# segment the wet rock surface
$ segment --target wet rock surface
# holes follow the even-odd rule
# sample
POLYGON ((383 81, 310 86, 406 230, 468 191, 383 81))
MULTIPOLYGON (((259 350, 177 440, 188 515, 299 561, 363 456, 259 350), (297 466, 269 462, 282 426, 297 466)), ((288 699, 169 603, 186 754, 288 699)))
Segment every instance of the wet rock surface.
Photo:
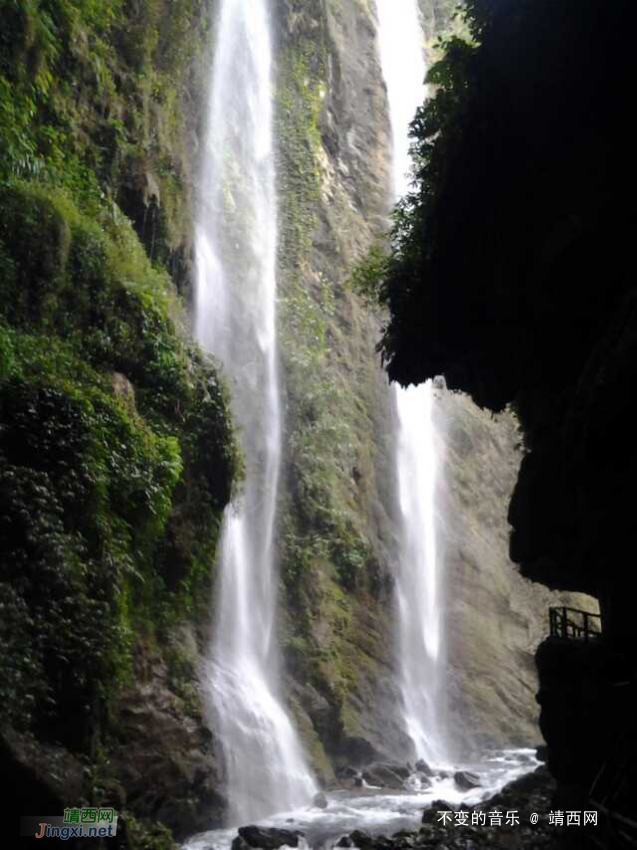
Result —
POLYGON ((400 764, 377 762, 371 764, 364 769, 362 773, 363 779, 370 785, 398 790, 404 787, 404 781, 408 778, 410 773, 407 767, 400 764))
MULTIPOLYGON (((160 655, 148 649, 134 660, 135 679, 121 691, 117 705, 119 718, 117 734, 112 737, 110 761, 102 771, 107 803, 119 809, 126 807, 139 817, 159 821, 170 828, 179 840, 196 830, 205 830, 220 820, 227 801, 221 794, 221 766, 215 754, 212 735, 206 725, 203 715, 203 697, 200 689, 184 690, 181 681, 177 681, 160 655)), ((184 629, 179 632, 184 659, 188 650, 193 664, 198 662, 197 646, 194 635, 184 629)))
POLYGON ((454 782, 459 789, 465 791, 473 789, 481 786, 481 781, 478 775, 470 771, 461 770, 456 772, 454 775, 454 782))
POLYGON ((357 847, 361 850, 411 850, 415 848, 438 848, 442 850, 476 850, 480 848, 531 848, 554 850, 587 846, 583 829, 576 826, 560 827, 549 822, 549 815, 552 810, 556 784, 545 767, 540 767, 536 771, 510 783, 499 793, 475 806, 463 805, 457 808, 437 799, 423 814, 423 821, 419 830, 403 830, 391 836, 373 836, 361 830, 356 830, 339 840, 336 847, 357 847), (534 816, 539 820, 536 824, 531 823, 534 816))
POLYGON ((424 759, 420 759, 415 763, 415 768, 417 772, 425 775, 426 776, 430 777, 435 773, 432 769, 424 759))
POLYGON ((328 801, 325 794, 322 792, 318 792, 320 793, 316 794, 313 800, 313 805, 318 808, 323 809, 328 808, 328 801))
POLYGON ((276 850, 283 846, 298 847, 300 838, 303 834, 299 831, 274 828, 265 828, 252 825, 239 828, 239 834, 232 844, 232 850, 245 850, 245 848, 261 848, 261 850, 276 850))

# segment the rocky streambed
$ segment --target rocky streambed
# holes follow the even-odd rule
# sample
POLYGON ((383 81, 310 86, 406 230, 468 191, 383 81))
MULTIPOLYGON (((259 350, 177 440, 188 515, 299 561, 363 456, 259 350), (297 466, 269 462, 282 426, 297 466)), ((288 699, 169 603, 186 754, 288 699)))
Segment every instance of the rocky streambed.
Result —
MULTIPOLYGON (((421 825, 415 829, 403 829, 390 836, 374 835, 364 829, 357 829, 342 837, 334 844, 322 845, 338 848, 357 848, 361 850, 417 850, 421 848, 438 848, 442 850, 478 850, 482 848, 527 848, 531 850, 548 850, 569 847, 582 849, 586 845, 581 826, 556 824, 552 806, 555 784, 544 766, 514 781, 493 797, 473 806, 465 804, 454 806, 442 800, 433 801, 430 808, 424 811, 421 825)), ((303 848, 308 846, 306 836, 299 830, 250 826, 241 828, 232 843, 232 850, 251 850, 257 848, 276 850, 283 846, 303 848)))
POLYGON ((581 831, 574 825, 560 827, 551 818, 555 785, 546 768, 540 765, 533 750, 495 752, 481 763, 452 770, 431 770, 423 763, 406 771, 398 765, 372 765, 361 772, 344 769, 339 778, 339 785, 317 795, 312 806, 302 811, 283 813, 251 825, 199 834, 184 845, 184 850, 276 850, 280 847, 321 848, 357 847, 361 850, 417 850, 421 848, 439 848, 443 850, 477 850, 481 848, 560 848, 565 837, 572 839, 569 846, 581 848, 581 831), (382 774, 385 787, 371 787, 369 780, 382 774))

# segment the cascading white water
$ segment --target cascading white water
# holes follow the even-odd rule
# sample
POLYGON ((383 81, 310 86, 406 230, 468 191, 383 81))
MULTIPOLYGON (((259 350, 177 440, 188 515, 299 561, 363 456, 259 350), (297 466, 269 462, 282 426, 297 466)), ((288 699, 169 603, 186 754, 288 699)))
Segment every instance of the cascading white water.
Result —
MULTIPOLYGON (((405 729, 413 745, 413 756, 437 763, 445 761, 446 756, 441 713, 443 662, 442 628, 441 559, 437 544, 435 495, 439 448, 434 423, 434 390, 430 381, 421 386, 395 389, 398 426, 396 453, 399 505, 399 544, 396 589, 398 617, 399 682, 402 696, 405 729)), ((394 200, 408 192, 410 167, 408 128, 424 98, 425 65, 422 34, 416 0, 377 0, 381 65, 388 92, 393 148, 392 168, 394 200)))
POLYGON ((231 378, 234 412, 241 426, 241 440, 246 462, 245 485, 240 501, 227 511, 223 528, 209 684, 215 724, 222 746, 227 770, 229 819, 236 824, 306 804, 316 789, 297 735, 280 696, 276 625, 275 514, 281 455, 281 410, 277 369, 276 311, 276 267, 277 225, 273 139, 272 58, 269 15, 266 0, 223 0, 217 25, 209 93, 206 142, 202 157, 196 230, 196 334, 203 348, 216 355, 231 378))

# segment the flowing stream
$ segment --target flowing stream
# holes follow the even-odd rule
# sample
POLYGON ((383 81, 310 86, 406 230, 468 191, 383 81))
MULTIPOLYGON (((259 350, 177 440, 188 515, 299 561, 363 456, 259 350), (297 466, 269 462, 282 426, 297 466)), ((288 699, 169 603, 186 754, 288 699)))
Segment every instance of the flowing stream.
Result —
MULTIPOLYGON (((402 829, 417 830, 421 823, 423 809, 431 806, 434 801, 444 800, 453 805, 474 805, 491 797, 505 785, 538 766, 534 749, 498 750, 485 755, 478 763, 463 763, 455 766, 459 769, 477 770, 481 775, 482 787, 467 791, 460 791, 447 771, 434 777, 432 786, 424 789, 416 786, 399 791, 368 787, 332 791, 327 793, 328 805, 325 809, 308 806, 298 810, 280 813, 260 821, 259 826, 299 830, 305 834, 299 845, 302 850, 309 847, 330 850, 337 847, 340 839, 355 829, 362 829, 372 834, 390 836, 402 829)), ((183 850, 230 850, 237 829, 225 829, 195 835, 183 845, 183 850)))
POLYGON ((224 750, 230 823, 239 824, 308 803, 316 789, 297 735, 280 694, 276 626, 275 512, 281 459, 281 407, 278 376, 275 299, 276 282, 277 219, 273 141, 272 58, 269 12, 266 0, 222 0, 209 86, 208 123, 200 180, 196 232, 196 334, 203 347, 216 356, 231 379, 234 413, 241 427, 241 441, 246 463, 245 485, 239 498, 228 510, 224 521, 216 598, 215 626, 208 679, 215 726, 224 750))
MULTIPOLYGON (((412 743, 412 756, 436 764, 443 764, 447 758, 443 723, 443 674, 444 670, 441 577, 442 560, 438 545, 436 527, 436 488, 440 451, 435 425, 435 402, 433 385, 430 380, 425 385, 395 389, 398 429, 396 456, 398 487, 398 540, 396 588, 398 621, 398 669, 405 729, 412 743)), ((424 98, 425 65, 422 34, 416 0, 377 0, 381 65, 388 92, 393 148, 392 168, 394 200, 408 192, 410 167, 408 128, 424 98)))

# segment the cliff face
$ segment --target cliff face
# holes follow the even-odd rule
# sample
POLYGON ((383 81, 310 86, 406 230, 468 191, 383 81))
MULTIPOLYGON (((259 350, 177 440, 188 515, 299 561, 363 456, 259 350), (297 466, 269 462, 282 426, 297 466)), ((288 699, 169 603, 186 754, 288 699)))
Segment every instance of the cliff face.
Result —
MULTIPOLYGON (((2 761, 14 784, 16 811, 28 800, 53 811, 91 801, 120 809, 130 846, 170 847, 169 829, 179 836, 217 822, 223 811, 223 770, 205 714, 197 667, 205 648, 220 517, 240 468, 219 369, 193 347, 181 295, 188 295, 191 266, 191 216, 211 30, 209 5, 199 0, 130 0, 98 9, 94 4, 51 0, 4 10, 0 52, 0 479, 2 761)), ((382 318, 347 284, 352 267, 387 225, 389 172, 388 108, 379 66, 374 5, 358 0, 279 0, 274 4, 278 71, 276 95, 280 201, 279 320, 286 409, 286 464, 280 504, 281 633, 290 703, 318 773, 329 780, 337 763, 366 761, 379 752, 398 754, 406 746, 396 707, 393 589, 394 410, 376 350, 382 318)), ((525 583, 508 564, 505 507, 519 459, 512 420, 491 421, 463 398, 444 394, 438 408, 446 444, 444 504, 452 739, 461 753, 486 744, 535 743, 531 652, 543 629, 547 594, 525 583)), ((422 2, 429 41, 448 12, 448 3, 422 2)))
POLYGON ((469 392, 478 403, 499 411, 509 402, 517 408, 527 448, 510 506, 511 554, 524 575, 551 588, 590 592, 600 599, 604 633, 601 642, 547 640, 537 654, 543 729, 549 746, 549 766, 561 783, 578 787, 585 800, 597 775, 596 795, 611 809, 633 818, 636 779, 621 753, 634 752, 635 672, 637 662, 633 629, 634 571, 630 565, 635 545, 631 495, 637 461, 629 407, 636 376, 635 285, 629 235, 634 228, 635 175, 632 150, 625 129, 625 102, 631 95, 629 56, 636 7, 627 2, 518 3, 515 16, 502 4, 471 0, 467 3, 476 41, 473 45, 454 43, 437 72, 438 96, 418 121, 419 177, 413 216, 404 231, 401 256, 389 265, 384 291, 392 316, 384 344, 392 375, 402 381, 419 381, 443 372, 451 386, 469 392), (605 46, 592 74, 589 60, 601 43, 605 46))
POLYGON ((376 50, 375 27, 371 9, 361 4, 320 4, 317 10, 299 2, 281 8, 278 99, 282 225, 280 253, 281 339, 287 400, 286 439, 288 464, 284 497, 281 545, 285 619, 284 645, 303 727, 309 730, 325 776, 332 771, 324 753, 356 759, 373 753, 372 745, 382 744, 381 725, 388 718, 391 730, 397 722, 388 709, 393 700, 386 648, 390 613, 388 554, 392 542, 387 509, 389 503, 391 414, 386 380, 382 376, 374 348, 378 332, 376 320, 344 284, 350 267, 382 224, 388 178, 388 141, 384 92, 376 50), (384 697, 388 712, 374 710, 384 697))
MULTIPOLYGON (((375 348, 382 318, 347 285, 353 264, 387 226, 389 187, 388 108, 379 64, 375 12, 371 3, 325 3, 314 9, 298 2, 281 4, 279 16, 279 80, 278 87, 282 236, 280 252, 281 326, 285 380, 288 394, 287 439, 289 466, 282 506, 284 644, 296 712, 316 763, 325 777, 331 774, 331 763, 369 758, 375 750, 395 754, 406 749, 397 713, 395 630, 393 626, 394 488, 394 411, 375 348)), ((522 579, 508 559, 507 505, 521 458, 513 417, 491 420, 464 397, 442 393, 437 409, 446 449, 443 493, 445 571, 447 587, 450 737, 460 754, 482 745, 532 744, 538 740, 534 650, 547 628, 547 604, 557 601, 547 591, 522 579)), ((448 8, 424 3, 423 12, 428 40, 432 42, 436 17, 448 20, 448 8)))
POLYGON ((597 602, 582 594, 557 594, 524 578, 508 556, 510 528, 507 521, 507 507, 516 481, 522 456, 522 435, 516 418, 509 412, 496 416, 481 410, 461 393, 442 392, 438 394, 437 425, 444 442, 441 496, 443 527, 441 543, 444 558, 446 590, 446 626, 448 645, 448 703, 453 740, 461 753, 476 752, 487 747, 530 746, 539 741, 535 650, 548 632, 548 606, 564 604, 596 612, 597 602))

